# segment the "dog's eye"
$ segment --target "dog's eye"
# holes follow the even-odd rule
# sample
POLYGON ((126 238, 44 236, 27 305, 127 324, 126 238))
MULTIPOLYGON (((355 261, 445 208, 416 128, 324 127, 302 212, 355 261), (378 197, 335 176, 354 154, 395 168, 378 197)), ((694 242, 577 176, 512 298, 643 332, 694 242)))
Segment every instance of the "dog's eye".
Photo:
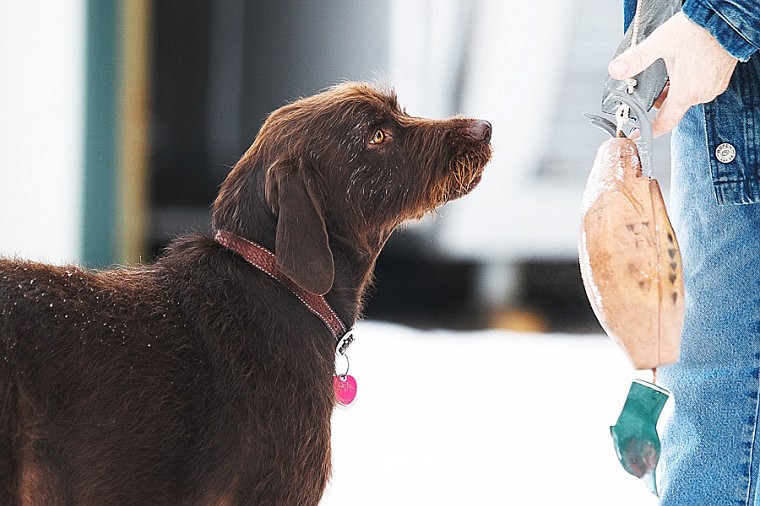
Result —
POLYGON ((378 129, 374 134, 372 140, 369 142, 372 144, 380 144, 385 141, 386 137, 386 135, 382 130, 378 129))

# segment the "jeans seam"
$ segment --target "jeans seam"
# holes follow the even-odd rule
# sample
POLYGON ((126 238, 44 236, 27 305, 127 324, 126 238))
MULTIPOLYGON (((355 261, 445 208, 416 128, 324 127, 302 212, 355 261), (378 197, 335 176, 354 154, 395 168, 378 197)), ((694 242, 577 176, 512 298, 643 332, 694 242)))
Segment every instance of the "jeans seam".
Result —
MULTIPOLYGON (((753 425, 752 434, 750 442, 749 455, 749 466, 748 481, 745 499, 745 505, 754 504, 753 491, 755 487, 755 480, 753 480, 754 471, 755 467, 754 463, 755 455, 755 443, 758 430, 758 418, 760 415, 760 368, 754 368, 755 386, 755 410, 753 420, 753 425)), ((755 358, 757 358, 759 354, 755 353, 755 358)))

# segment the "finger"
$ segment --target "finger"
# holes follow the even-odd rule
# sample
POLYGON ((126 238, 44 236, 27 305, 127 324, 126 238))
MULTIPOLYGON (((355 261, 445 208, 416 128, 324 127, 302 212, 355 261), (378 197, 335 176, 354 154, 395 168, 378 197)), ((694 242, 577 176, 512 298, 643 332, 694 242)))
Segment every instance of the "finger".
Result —
POLYGON ((673 130, 691 106, 691 104, 687 101, 678 100, 673 93, 669 93, 669 97, 664 100, 652 124, 652 131, 654 138, 663 135, 673 130))
POLYGON ((669 92, 670 85, 668 81, 663 89, 661 93, 658 97, 653 104, 652 108, 656 110, 660 109, 663 103, 667 99, 669 92))

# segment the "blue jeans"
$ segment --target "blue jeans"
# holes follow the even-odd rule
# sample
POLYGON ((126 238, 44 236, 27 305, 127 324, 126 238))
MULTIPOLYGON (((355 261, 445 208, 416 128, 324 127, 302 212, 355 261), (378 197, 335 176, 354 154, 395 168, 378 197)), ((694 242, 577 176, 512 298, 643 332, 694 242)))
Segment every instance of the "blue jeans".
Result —
MULTIPOLYGON (((686 314, 680 362, 660 369, 660 382, 674 394, 674 412, 664 431, 660 476, 661 505, 708 506, 739 505, 760 505, 757 483, 760 460, 760 270, 760 203, 737 205, 731 203, 717 204, 716 194, 720 194, 720 174, 715 174, 713 152, 708 146, 708 132, 711 127, 703 106, 696 106, 689 111, 674 132, 672 140, 673 172, 671 187, 670 212, 682 252, 684 270, 686 314)), ((724 125, 746 133, 747 124, 734 118, 724 125)), ((758 160, 748 165, 757 171, 758 160)), ((759 126, 749 125, 750 130, 759 126)))

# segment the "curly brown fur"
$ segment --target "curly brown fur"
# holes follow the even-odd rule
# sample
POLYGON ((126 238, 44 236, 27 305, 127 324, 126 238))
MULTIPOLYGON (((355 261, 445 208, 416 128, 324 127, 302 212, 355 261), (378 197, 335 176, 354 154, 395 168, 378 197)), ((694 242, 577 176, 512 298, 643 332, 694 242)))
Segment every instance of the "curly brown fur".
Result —
MULTIPOLYGON (((207 236, 189 236, 174 241, 153 265, 97 272, 0 258, 0 505, 312 505, 318 503, 330 474, 330 418, 334 403, 332 380, 335 343, 328 329, 283 287, 207 236)), ((361 83, 346 83, 285 106, 270 115, 253 144, 229 174, 213 207, 213 226, 257 242, 276 252, 281 269, 304 288, 324 295, 347 325, 356 321, 377 255, 395 227, 473 189, 490 155, 490 124, 461 117, 439 121, 410 117, 399 108, 392 94, 361 83)))

